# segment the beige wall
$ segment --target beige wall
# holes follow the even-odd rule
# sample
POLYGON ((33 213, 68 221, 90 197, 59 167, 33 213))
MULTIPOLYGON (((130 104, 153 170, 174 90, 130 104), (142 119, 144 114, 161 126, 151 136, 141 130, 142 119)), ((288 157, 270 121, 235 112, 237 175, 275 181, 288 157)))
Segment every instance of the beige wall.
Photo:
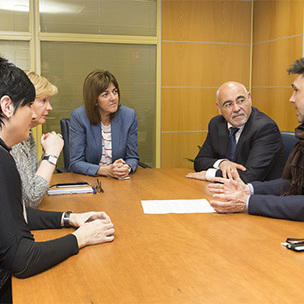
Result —
POLYGON ((228 80, 240 81, 249 87, 250 65, 251 19, 251 1, 200 1, 194 0, 182 1, 162 0, 162 64, 161 97, 161 167, 187 167, 192 168, 193 164, 186 160, 185 157, 194 158, 198 151, 197 145, 201 145, 205 139, 209 120, 218 113, 215 103, 216 99, 215 95, 217 87, 222 83, 228 80))
POLYGON ((286 70, 294 61, 302 56, 303 30, 303 16, 304 0, 298 1, 282 0, 270 1, 254 0, 253 45, 253 62, 252 85, 252 93, 254 105, 267 114, 276 121, 282 131, 293 131, 298 124, 296 118, 296 112, 288 100, 293 91, 290 86, 295 76, 289 76, 286 70))
POLYGON ((253 26, 251 26, 252 1, 204 1, 192 0, 182 1, 162 0, 162 64, 161 97, 161 167, 184 167, 193 168, 192 163, 188 162, 185 157, 194 158, 198 152, 197 145, 201 145, 205 139, 210 118, 218 114, 215 104, 215 93, 218 86, 222 83, 229 80, 241 81, 246 87, 252 86, 252 93, 253 105, 266 113, 277 122, 281 130, 287 131, 292 130, 297 126, 295 111, 288 100, 292 92, 290 85, 295 77, 286 74, 286 69, 297 59, 302 57, 303 23, 303 1, 265 0, 253 0, 253 26), (252 44, 252 62, 250 56, 250 48, 252 44), (252 63, 252 74, 250 69, 252 63))

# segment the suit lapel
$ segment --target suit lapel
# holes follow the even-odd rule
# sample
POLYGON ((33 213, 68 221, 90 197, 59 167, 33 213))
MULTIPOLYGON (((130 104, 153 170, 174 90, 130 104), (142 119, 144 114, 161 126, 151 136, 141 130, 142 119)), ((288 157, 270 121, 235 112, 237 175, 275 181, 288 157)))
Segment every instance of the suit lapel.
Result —
POLYGON ((238 153, 239 153, 239 147, 242 146, 243 142, 248 139, 248 137, 247 135, 249 134, 252 124, 253 120, 254 122, 254 117, 256 113, 256 109, 253 107, 252 106, 252 111, 250 116, 244 127, 242 132, 240 136, 236 147, 235 156, 234 158, 236 158, 238 153))
POLYGON ((111 131, 112 149, 112 159, 113 161, 117 159, 118 158, 117 153, 119 150, 120 133, 121 127, 121 121, 119 116, 119 110, 117 114, 112 120, 111 123, 111 131))
POLYGON ((102 152, 102 142, 101 127, 101 123, 99 123, 95 125, 92 125, 92 131, 95 142, 95 145, 97 148, 98 153, 94 154, 95 156, 96 154, 97 159, 94 160, 96 161, 94 162, 99 163, 101 158, 102 152))
POLYGON ((221 153, 219 154, 225 155, 227 147, 229 135, 229 131, 227 127, 227 123, 225 119, 223 117, 223 121, 220 123, 219 128, 219 133, 218 131, 219 136, 218 141, 221 153))

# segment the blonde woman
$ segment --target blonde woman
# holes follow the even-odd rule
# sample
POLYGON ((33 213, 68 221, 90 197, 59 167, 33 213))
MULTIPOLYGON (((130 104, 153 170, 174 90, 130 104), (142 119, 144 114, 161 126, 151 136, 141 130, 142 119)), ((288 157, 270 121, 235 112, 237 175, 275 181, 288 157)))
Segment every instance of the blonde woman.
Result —
MULTIPOLYGON (((25 205, 29 207, 36 208, 39 204, 49 188, 49 184, 64 143, 61 135, 54 132, 43 134, 40 140, 44 152, 42 158, 37 165, 36 145, 31 131, 30 132, 29 138, 13 147, 11 153, 15 160, 22 182, 22 192, 25 205)), ((52 109, 50 102, 50 97, 55 95, 58 91, 56 86, 52 85, 46 78, 33 72, 26 72, 28 77, 34 85, 36 92, 36 97, 34 103, 32 104, 32 108, 36 114, 36 116, 31 123, 31 128, 35 127, 41 124, 45 123, 48 114, 52 109)))

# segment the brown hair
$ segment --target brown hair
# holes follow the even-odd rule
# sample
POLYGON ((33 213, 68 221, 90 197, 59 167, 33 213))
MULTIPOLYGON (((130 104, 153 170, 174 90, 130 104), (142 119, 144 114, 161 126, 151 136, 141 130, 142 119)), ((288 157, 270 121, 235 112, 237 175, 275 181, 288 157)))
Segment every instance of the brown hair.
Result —
MULTIPOLYGON (((100 94, 106 91, 110 84, 111 83, 116 87, 120 101, 120 92, 117 80, 109 71, 105 71, 100 69, 97 69, 88 74, 84 81, 83 88, 83 98, 86 112, 89 119, 92 124, 97 124, 101 122, 101 118, 99 110, 97 106, 97 100, 100 94)), ((116 114, 118 110, 115 113, 111 114, 110 119, 112 119, 116 114)))

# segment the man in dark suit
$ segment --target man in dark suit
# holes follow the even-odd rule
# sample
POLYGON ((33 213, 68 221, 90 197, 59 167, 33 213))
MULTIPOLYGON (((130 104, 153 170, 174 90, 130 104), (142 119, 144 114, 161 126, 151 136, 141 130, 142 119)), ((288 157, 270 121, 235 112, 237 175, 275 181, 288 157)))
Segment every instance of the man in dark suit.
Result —
POLYGON ((292 85, 294 91, 290 100, 297 112, 297 119, 300 124, 295 130, 295 136, 300 140, 294 147, 290 154, 283 172, 281 179, 263 182, 254 182, 250 184, 246 184, 235 174, 232 179, 214 178, 218 183, 209 185, 210 191, 215 193, 213 197, 226 201, 211 201, 210 204, 218 213, 228 213, 248 211, 249 214, 266 216, 270 217, 294 220, 304 221, 304 140, 304 57, 294 63, 288 70, 289 74, 296 74, 298 75, 292 85))
POLYGON ((266 115, 252 106, 251 96, 242 83, 229 81, 221 85, 217 92, 217 100, 216 105, 219 111, 220 115, 212 118, 209 124, 207 137, 194 162, 194 168, 197 173, 189 173, 186 177, 204 180, 211 180, 214 176, 224 177, 228 177, 232 174, 238 172, 243 181, 248 182, 256 180, 263 181, 279 178, 281 175, 286 161, 284 148, 280 132, 276 123, 266 115))

